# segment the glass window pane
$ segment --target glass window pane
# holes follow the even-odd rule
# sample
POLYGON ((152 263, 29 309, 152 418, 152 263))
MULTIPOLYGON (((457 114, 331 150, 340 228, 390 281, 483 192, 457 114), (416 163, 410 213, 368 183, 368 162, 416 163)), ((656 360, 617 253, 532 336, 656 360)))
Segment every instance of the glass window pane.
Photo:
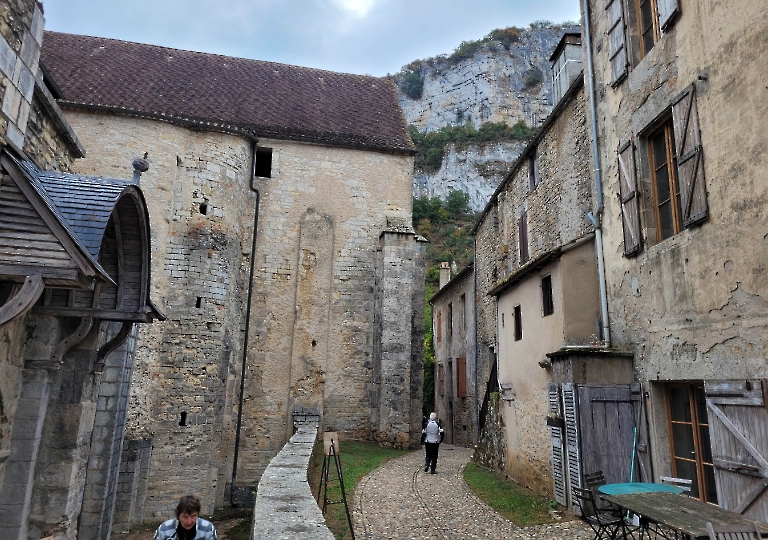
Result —
POLYGON ((656 182, 658 201, 658 205, 670 199, 670 187, 667 167, 664 165, 656 171, 656 182))
POLYGON ((692 419, 690 407, 689 392, 687 388, 670 388, 669 392, 670 412, 672 421, 691 422, 692 419))
POLYGON ((692 479, 691 492, 691 496, 698 498, 699 497, 698 482, 695 462, 677 459, 675 460, 676 468, 676 477, 688 479, 692 479))
POLYGON ((671 206, 668 201, 659 207, 660 233, 660 240, 663 240, 674 235, 674 230, 671 206))
POLYGON ((705 425, 700 425, 700 437, 702 449, 702 461, 708 463, 712 463, 712 456, 710 440, 709 433, 709 427, 705 425))
POLYGON ((662 165, 666 164, 667 160, 665 138, 665 132, 662 131, 651 137, 651 141, 655 168, 658 168, 662 165))
POLYGON ((674 441, 675 456, 692 460, 695 459, 695 450, 692 426, 689 424, 673 424, 672 426, 674 441))

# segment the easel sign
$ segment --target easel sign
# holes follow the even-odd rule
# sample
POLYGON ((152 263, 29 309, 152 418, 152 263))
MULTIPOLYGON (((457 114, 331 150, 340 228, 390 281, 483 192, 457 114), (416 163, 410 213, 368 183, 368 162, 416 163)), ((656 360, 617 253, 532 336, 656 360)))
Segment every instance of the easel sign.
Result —
POLYGON ((339 455, 340 455, 339 448, 338 432, 332 431, 325 431, 323 440, 324 444, 324 456, 331 456, 331 446, 333 443, 333 455, 339 455))

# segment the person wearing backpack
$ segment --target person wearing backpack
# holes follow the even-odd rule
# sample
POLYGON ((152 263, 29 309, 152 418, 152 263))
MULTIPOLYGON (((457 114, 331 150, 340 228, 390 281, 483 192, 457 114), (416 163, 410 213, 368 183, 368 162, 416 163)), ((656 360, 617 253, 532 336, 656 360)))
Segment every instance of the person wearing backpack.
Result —
POLYGON ((424 440, 425 450, 425 466, 424 471, 432 474, 436 474, 436 467, 439 450, 439 446, 443 439, 444 435, 444 429, 438 424, 436 412, 432 412, 426 425, 422 432, 424 440))

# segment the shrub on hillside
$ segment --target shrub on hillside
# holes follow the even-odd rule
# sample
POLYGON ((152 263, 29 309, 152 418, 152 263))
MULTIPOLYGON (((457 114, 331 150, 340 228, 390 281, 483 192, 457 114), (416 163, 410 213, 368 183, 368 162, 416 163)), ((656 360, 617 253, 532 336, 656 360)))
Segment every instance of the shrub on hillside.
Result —
POLYGON ((402 79, 400 86, 401 91, 407 96, 412 99, 417 100, 421 99, 423 92, 423 80, 418 71, 409 71, 402 79))

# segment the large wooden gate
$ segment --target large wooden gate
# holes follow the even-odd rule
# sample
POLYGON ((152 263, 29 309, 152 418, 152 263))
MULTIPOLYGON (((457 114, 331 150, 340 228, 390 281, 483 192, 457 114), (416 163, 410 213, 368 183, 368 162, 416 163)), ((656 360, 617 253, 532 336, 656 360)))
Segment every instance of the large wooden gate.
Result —
POLYGON ((705 381, 705 388, 712 453, 719 506, 744 514, 755 520, 768 521, 768 424, 768 410, 766 406, 766 395, 768 388, 767 380, 742 380, 738 381, 705 381))

